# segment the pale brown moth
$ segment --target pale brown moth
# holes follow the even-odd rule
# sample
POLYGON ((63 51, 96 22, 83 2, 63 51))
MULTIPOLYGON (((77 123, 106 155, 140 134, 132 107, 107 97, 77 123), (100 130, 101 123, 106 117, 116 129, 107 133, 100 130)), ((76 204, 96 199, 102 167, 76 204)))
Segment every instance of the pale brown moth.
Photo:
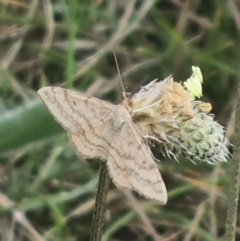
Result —
POLYGON ((139 130, 132 120, 130 112, 130 108, 126 105, 127 101, 123 101, 120 105, 115 105, 110 103, 93 97, 89 97, 77 92, 57 87, 44 87, 39 90, 38 93, 56 120, 65 128, 68 133, 72 143, 79 154, 85 158, 99 158, 103 161, 107 162, 109 173, 113 181, 117 187, 131 189, 148 198, 157 200, 164 205, 167 201, 167 193, 165 185, 157 166, 153 159, 152 155, 139 130))

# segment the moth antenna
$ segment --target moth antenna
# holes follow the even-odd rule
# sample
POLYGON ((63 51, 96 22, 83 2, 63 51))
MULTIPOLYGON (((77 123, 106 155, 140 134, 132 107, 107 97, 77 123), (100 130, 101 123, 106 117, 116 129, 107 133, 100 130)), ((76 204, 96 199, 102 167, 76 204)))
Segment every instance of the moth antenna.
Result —
POLYGON ((123 92, 123 94, 124 100, 127 96, 127 95, 123 82, 123 80, 119 67, 116 55, 116 53, 114 50, 113 53, 117 69, 117 70, 119 77, 123 92))

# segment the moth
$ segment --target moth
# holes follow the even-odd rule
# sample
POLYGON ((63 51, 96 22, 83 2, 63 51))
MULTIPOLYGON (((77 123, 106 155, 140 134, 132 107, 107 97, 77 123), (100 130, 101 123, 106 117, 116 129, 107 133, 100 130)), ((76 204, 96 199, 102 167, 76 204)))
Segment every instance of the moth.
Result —
POLYGON ((130 109, 123 102, 117 105, 112 104, 108 102, 73 91, 57 87, 44 87, 37 92, 52 114, 68 133, 70 139, 77 152, 83 157, 88 159, 97 158, 107 162, 107 166, 112 180, 117 187, 130 189, 135 191, 147 198, 154 199, 165 205, 167 201, 167 193, 166 188, 160 173, 149 149, 142 136, 140 131, 134 123, 131 116, 130 109))

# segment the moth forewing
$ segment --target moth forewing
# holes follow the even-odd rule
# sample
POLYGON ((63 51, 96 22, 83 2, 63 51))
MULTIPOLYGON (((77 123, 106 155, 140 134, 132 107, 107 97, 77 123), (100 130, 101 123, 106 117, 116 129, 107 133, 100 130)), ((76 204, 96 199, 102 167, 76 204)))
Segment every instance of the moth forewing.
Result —
POLYGON ((82 130, 86 131, 100 125, 103 125, 111 116, 116 106, 106 101, 101 100, 94 97, 87 96, 78 92, 58 87, 44 87, 37 91, 39 95, 57 121, 68 131, 74 133, 82 130))

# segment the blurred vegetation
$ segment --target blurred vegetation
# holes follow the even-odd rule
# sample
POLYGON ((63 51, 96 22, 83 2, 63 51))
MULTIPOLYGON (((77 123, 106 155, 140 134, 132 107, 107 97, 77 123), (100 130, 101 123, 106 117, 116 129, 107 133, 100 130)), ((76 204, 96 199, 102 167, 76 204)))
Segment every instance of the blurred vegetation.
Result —
MULTIPOLYGON (((33 0, 29 1, 19 0, 0 0, 0 173, 0 240, 88 240, 98 176, 99 160, 79 160, 69 142, 66 134, 50 115, 35 93, 39 88, 50 85, 76 89, 117 104, 122 100, 121 89, 112 50, 116 51, 125 86, 129 92, 138 90, 141 86, 156 78, 162 79, 172 74, 176 80, 184 80, 191 75, 191 65, 201 67, 204 79, 204 99, 212 104, 216 120, 227 128, 227 134, 230 139, 235 120, 231 117, 234 106, 236 83, 239 72, 240 45, 239 41, 240 19, 240 3, 232 0, 223 1, 155 0, 131 1, 77 0, 33 0)), ((209 240, 213 241, 224 233, 226 213, 228 182, 227 170, 231 162, 214 166, 204 163, 193 164, 189 161, 162 160, 159 167, 169 192, 169 201, 166 206, 160 206, 157 202, 146 200, 138 195, 120 191, 113 184, 109 193, 103 240, 181 240, 186 241, 209 240)), ((240 228, 237 227, 237 240, 240 239, 240 228)))

